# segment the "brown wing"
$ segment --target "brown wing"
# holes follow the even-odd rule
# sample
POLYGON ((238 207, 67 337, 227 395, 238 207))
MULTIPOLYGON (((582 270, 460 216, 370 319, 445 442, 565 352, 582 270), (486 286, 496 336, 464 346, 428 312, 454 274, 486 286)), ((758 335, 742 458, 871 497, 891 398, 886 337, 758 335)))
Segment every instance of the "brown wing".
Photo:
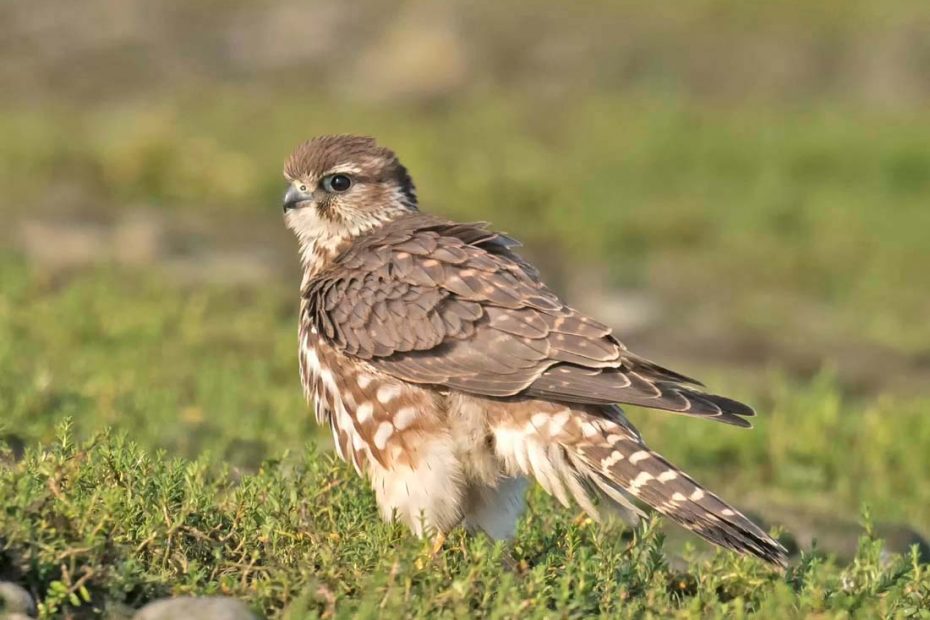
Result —
POLYGON ((416 214, 388 224, 342 253, 331 267, 312 280, 304 291, 308 316, 322 335, 346 353, 364 360, 387 373, 411 382, 443 386, 486 396, 501 397, 520 395, 583 403, 627 403, 711 418, 742 426, 750 426, 742 416, 753 416, 752 409, 738 402, 694 389, 698 382, 633 355, 612 336, 609 328, 569 307, 539 281, 535 271, 512 251, 517 242, 487 230, 481 224, 456 224, 416 214))

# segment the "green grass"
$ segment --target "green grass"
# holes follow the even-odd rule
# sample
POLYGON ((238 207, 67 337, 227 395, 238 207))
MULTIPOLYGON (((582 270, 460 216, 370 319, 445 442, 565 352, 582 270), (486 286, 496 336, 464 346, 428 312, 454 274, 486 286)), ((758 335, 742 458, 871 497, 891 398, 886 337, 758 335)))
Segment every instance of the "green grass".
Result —
POLYGON ((340 31, 320 38, 326 61, 300 41, 291 60, 236 57, 232 46, 294 36, 300 8, 241 0, 118 9, 102 31, 88 13, 64 29, 25 10, 0 11, 0 41, 11 41, 0 70, 11 85, 0 96, 0 442, 0 540, 0 577, 31 589, 45 618, 123 617, 153 598, 185 594, 228 594, 273 618, 340 617, 930 618, 930 567, 895 536, 930 533, 930 355, 930 118, 926 113, 925 1, 744 3, 706 0, 674 6, 527 0, 505 3, 451 3, 449 13, 364 2, 349 15, 324 9, 306 32, 340 31), (520 238, 553 287, 582 297, 584 286, 648 296, 650 323, 624 337, 637 350, 758 407, 752 432, 636 409, 629 414, 652 446, 792 543, 804 542, 786 574, 708 547, 664 523, 595 526, 535 489, 511 549, 456 533, 436 558, 401 526, 381 522, 366 484, 334 457, 301 396, 296 365, 296 270, 293 246, 270 248, 280 213, 282 159, 303 138, 334 132, 368 133, 395 149, 411 170, 425 208, 461 220, 486 220, 520 238), (394 42, 422 51, 423 34, 445 36, 462 40, 463 82, 444 93, 374 94, 398 78, 428 72, 393 57, 394 42), (70 227, 149 222, 165 226, 158 250, 121 253, 96 237, 102 259, 87 266, 47 260, 67 255, 70 227), (271 276, 237 286, 203 277, 218 249, 273 256, 271 276), (366 69, 367 58, 387 59, 386 69, 366 69), (165 22, 152 35, 146 15, 165 22))
POLYGON ((28 214, 38 205, 79 204, 104 215, 134 204, 227 219, 248 215, 275 218, 282 187, 278 172, 285 156, 298 141, 323 132, 371 133, 396 149, 413 172, 426 207, 457 218, 486 220, 514 233, 545 259, 552 279, 569 279, 563 264, 600 263, 615 284, 647 286, 679 307, 699 301, 723 326, 773 339, 783 333, 824 343, 853 342, 919 356, 930 344, 930 282, 923 273, 930 256, 925 232, 930 229, 930 151, 930 124, 921 110, 875 111, 828 102, 802 107, 745 104, 733 110, 666 98, 591 95, 567 102, 527 101, 513 95, 466 98, 456 106, 410 107, 326 102, 310 91, 275 98, 217 86, 209 92, 85 108, 44 104, 27 108, 7 104, 0 115, 0 175, 8 216, 28 214))
MULTIPOLYGON (((24 460, 0 466, 0 573, 29 587, 37 596, 47 617, 65 613, 81 617, 171 594, 222 593, 243 598, 259 612, 294 618, 329 614, 334 604, 339 617, 391 614, 509 617, 677 615, 683 617, 794 617, 812 614, 905 617, 930 606, 930 574, 913 556, 886 557, 867 526, 856 558, 834 561, 808 549, 783 576, 755 561, 676 542, 664 548, 655 523, 633 533, 617 525, 595 526, 536 490, 511 551, 456 534, 437 559, 401 526, 380 523, 368 486, 327 452, 299 392, 295 358, 295 297, 290 287, 271 285, 259 294, 250 288, 182 287, 152 272, 103 267, 63 280, 48 278, 10 254, 0 261, 0 412, 0 433, 7 442, 29 446, 24 460)), ((930 489, 922 480, 930 468, 928 402, 920 397, 855 400, 845 396, 828 373, 802 384, 773 374, 764 388, 715 383, 761 406, 757 428, 749 432, 649 411, 632 414, 651 444, 738 503, 747 502, 765 514, 766 503, 790 501, 794 507, 829 510, 837 519, 854 518, 866 503, 877 521, 928 522, 930 489)))
POLYGON ((875 617, 926 617, 930 596, 930 571, 916 556, 883 558, 881 544, 866 527, 856 557, 846 567, 807 553, 783 576, 753 560, 722 553, 706 559, 692 559, 684 570, 670 567, 653 521, 631 533, 574 520, 538 492, 532 494, 530 515, 522 521, 512 549, 456 534, 437 557, 430 556, 428 542, 414 541, 402 526, 379 522, 371 496, 344 465, 313 450, 263 463, 255 474, 241 475, 206 458, 190 461, 145 452, 122 436, 103 434, 77 445, 66 422, 52 445, 32 452, 15 468, 0 470, 0 523, 5 539, 1 566, 39 594, 41 614, 87 615, 171 594, 227 594, 245 599, 257 610, 287 618, 319 617, 335 613, 340 617, 642 617, 646 615, 690 617, 796 617, 820 613, 875 617))
MULTIPOLYGON (((743 105, 730 109, 663 97, 590 94, 566 104, 485 93, 449 105, 414 107, 323 102, 310 92, 271 98, 217 85, 209 92, 79 108, 66 104, 4 105, 0 119, 0 168, 6 241, 16 248, 20 220, 74 213, 105 222, 130 205, 153 209, 174 221, 220 219, 232 229, 279 218, 281 160, 298 140, 323 132, 370 132, 397 149, 414 174, 426 208, 460 219, 488 221, 521 237, 558 289, 591 264, 609 285, 644 288, 657 296, 666 346, 693 330, 724 348, 751 345, 766 360, 738 370, 690 360, 682 370, 758 407, 761 416, 751 432, 635 409, 630 415, 653 446, 721 494, 777 527, 786 513, 818 522, 786 536, 847 530, 865 505, 878 525, 906 524, 926 536, 930 515, 930 397, 922 386, 930 340, 930 246, 925 239, 930 228, 930 122, 917 110, 872 111, 826 102, 806 107, 743 105), (779 351, 803 354, 807 367, 800 372, 779 351)), ((635 531, 590 525, 535 490, 512 551, 457 535, 436 560, 401 527, 379 522, 367 485, 332 457, 300 394, 296 369, 296 282, 282 276, 255 284, 180 283, 157 265, 100 265, 71 272, 48 270, 16 249, 0 252, 0 438, 26 459, 0 467, 0 576, 24 584, 36 594, 45 615, 95 616, 170 594, 229 593, 272 616, 359 615, 416 615, 701 617, 912 616, 930 606, 930 576, 914 555, 891 556, 866 519, 857 556, 805 550, 786 575, 708 548, 663 525, 635 531)))

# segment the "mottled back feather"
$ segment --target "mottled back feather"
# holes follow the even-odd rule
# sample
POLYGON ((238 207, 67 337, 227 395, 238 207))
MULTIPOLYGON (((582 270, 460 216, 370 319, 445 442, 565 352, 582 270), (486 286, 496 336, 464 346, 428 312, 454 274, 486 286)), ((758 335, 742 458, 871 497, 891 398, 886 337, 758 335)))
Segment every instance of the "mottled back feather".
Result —
POLYGON ((434 385, 483 396, 504 397, 519 395, 590 404, 627 403, 708 418, 741 426, 750 426, 744 418, 753 415, 752 408, 732 400, 697 390, 693 380, 632 354, 611 333, 611 329, 571 308, 540 282, 537 273, 512 250, 518 244, 508 237, 488 231, 482 224, 460 224, 413 212, 388 223, 349 244, 328 267, 308 282, 304 290, 306 317, 326 339, 343 352, 393 376, 413 383, 434 385))

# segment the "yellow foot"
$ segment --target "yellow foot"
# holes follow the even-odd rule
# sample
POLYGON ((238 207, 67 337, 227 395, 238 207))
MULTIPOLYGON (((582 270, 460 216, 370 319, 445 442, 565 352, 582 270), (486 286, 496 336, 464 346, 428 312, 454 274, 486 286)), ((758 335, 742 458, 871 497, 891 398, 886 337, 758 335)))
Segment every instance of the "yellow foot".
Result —
POLYGON ((435 535, 428 555, 421 555, 415 562, 415 564, 418 569, 422 569, 435 561, 445 542, 446 538, 446 534, 440 533, 435 535))
POLYGON ((446 540, 446 534, 441 532, 437 533, 433 540, 433 544, 431 548, 431 557, 435 557, 441 550, 446 540))

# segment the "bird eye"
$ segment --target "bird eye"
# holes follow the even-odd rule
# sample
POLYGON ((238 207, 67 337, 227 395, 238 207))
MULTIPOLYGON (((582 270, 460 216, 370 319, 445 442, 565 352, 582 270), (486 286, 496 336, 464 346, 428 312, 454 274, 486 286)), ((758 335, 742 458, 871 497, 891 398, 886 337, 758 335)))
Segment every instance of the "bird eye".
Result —
POLYGON ((300 185, 299 187, 299 191, 304 192, 308 191, 307 190, 307 186, 305 185, 300 185))
POLYGON ((349 176, 342 174, 335 174, 327 176, 323 180, 323 185, 327 192, 343 192, 347 190, 351 187, 352 181, 349 176))

